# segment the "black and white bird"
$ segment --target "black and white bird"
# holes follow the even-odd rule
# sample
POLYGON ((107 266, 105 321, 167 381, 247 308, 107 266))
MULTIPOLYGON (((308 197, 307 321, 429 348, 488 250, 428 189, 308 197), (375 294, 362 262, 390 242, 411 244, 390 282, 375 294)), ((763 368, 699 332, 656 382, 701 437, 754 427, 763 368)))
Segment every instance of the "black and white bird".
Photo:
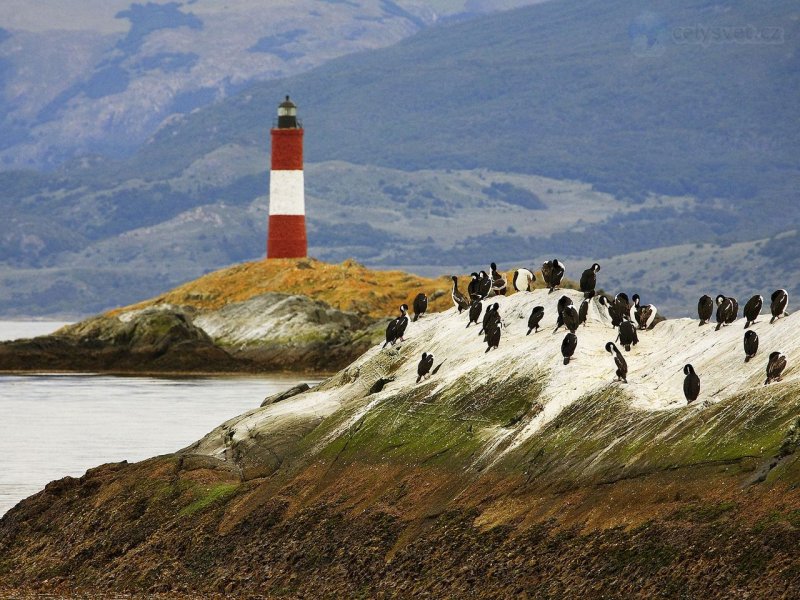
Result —
POLYGON ((577 346, 578 340, 577 336, 573 332, 568 332, 562 342, 561 350, 564 365, 568 365, 574 354, 577 346))
POLYGON ((738 315, 738 303, 735 298, 718 295, 716 299, 717 308, 716 315, 717 325, 716 329, 717 331, 724 326, 733 323, 736 319, 738 315))
POLYGON ((759 339, 757 333, 752 330, 745 331, 743 342, 745 354, 745 362, 747 362, 755 356, 757 352, 759 344, 759 339))
POLYGON ((557 259, 552 259, 554 260, 543 263, 541 271, 543 279, 548 288, 551 293, 560 286, 562 280, 565 273, 565 266, 557 259))
POLYGON ((414 312, 413 322, 415 322, 425 313, 427 309, 428 303, 427 295, 423 293, 418 293, 413 302, 413 306, 414 312))
POLYGON ((630 313, 631 303, 627 294, 623 292, 621 292, 616 295, 614 299, 614 303, 617 308, 618 312, 625 318, 629 318, 630 313))
POLYGON ((698 316, 700 320, 699 326, 709 323, 714 311, 714 300, 708 295, 702 295, 698 302, 698 316))
POLYGON ((685 364, 683 371, 685 375, 683 385, 683 389, 687 404, 693 402, 698 398, 700 391, 700 380, 693 367, 691 364, 685 364))
POLYGON ((479 284, 479 276, 477 272, 472 272, 470 275, 471 279, 468 285, 467 293, 470 301, 474 301, 476 299, 481 300, 478 290, 479 284))
POLYGON ((605 308, 612 322, 612 327, 617 327, 621 321, 618 317, 619 317, 616 312, 616 309, 613 303, 613 299, 610 303, 606 296, 601 295, 598 300, 598 303, 605 308))
POLYGON ((564 309, 562 315, 564 324, 570 332, 575 333, 580 323, 580 317, 577 310, 573 304, 569 304, 564 309))
POLYGON ((619 330, 617 339, 626 351, 630 351, 632 346, 638 344, 638 336, 636 328, 632 322, 628 320, 623 320, 619 327, 619 330))
POLYGON ((584 298, 578 310, 578 318, 579 324, 586 326, 588 315, 588 311, 591 300, 590 298, 584 298))
POLYGON ((482 311, 482 305, 481 301, 477 300, 472 302, 469 311, 469 321, 467 325, 467 329, 473 323, 477 325, 482 311))
POLYGON ((600 266, 598 263, 594 263, 591 267, 587 269, 582 273, 579 284, 580 286, 580 291, 584 292, 584 297, 589 298, 593 297, 595 293, 596 281, 596 274, 600 271, 600 266))
POLYGON ((499 303, 495 303, 488 306, 484 314, 481 331, 480 329, 479 334, 487 334, 490 329, 496 324, 499 326, 501 325, 501 318, 499 314, 499 303))
POLYGON ((492 262, 490 266, 490 272, 492 283, 491 291, 496 295, 506 295, 507 291, 507 283, 506 279, 502 274, 498 272, 496 263, 492 262))
POLYGON ((456 276, 452 276, 453 286, 451 295, 453 302, 455 306, 458 310, 459 314, 464 310, 468 310, 470 306, 470 303, 464 295, 460 291, 458 288, 458 280, 456 276))
POLYGON ((627 363, 622 354, 615 344, 612 342, 608 342, 605 347, 606 350, 614 356, 614 358, 616 369, 616 374, 617 380, 627 383, 627 376, 628 368, 627 363))
POLYGON ((479 299, 482 300, 488 297, 492 289, 492 281, 488 274, 484 271, 480 271, 478 278, 478 288, 477 288, 479 299))
POLYGON ((385 334, 385 342, 383 346, 385 348, 387 344, 395 345, 399 341, 404 341, 403 337, 409 321, 407 314, 408 308, 407 304, 403 304, 399 307, 401 312, 400 316, 392 320, 387 326, 385 334))
POLYGON ((641 330, 645 330, 652 327, 657 315, 657 308, 651 304, 642 305, 640 302, 640 297, 637 293, 632 296, 632 304, 630 310, 630 319, 636 323, 641 330))
POLYGON ((778 382, 782 379, 781 375, 785 368, 787 363, 786 357, 777 351, 770 354, 766 371, 767 377, 764 385, 766 385, 773 381, 778 382))
POLYGON ((429 376, 434 360, 434 355, 423 352, 421 359, 418 365, 417 371, 418 375, 416 383, 419 383, 424 377, 429 376))
POLYGON ((625 293, 618 293, 613 300, 609 301, 605 296, 600 296, 599 303, 606 308, 611 319, 612 327, 618 327, 624 320, 629 319, 630 309, 630 305, 628 297, 625 293))
POLYGON ((544 308, 541 306, 535 306, 532 310, 528 320, 528 331, 526 335, 530 335, 531 332, 534 331, 538 332, 540 323, 543 318, 544 314, 544 308))
POLYGON ((513 286, 515 291, 519 292, 526 291, 531 291, 531 284, 536 281, 535 274, 530 270, 522 268, 514 271, 512 281, 513 286))
POLYGON ((557 306, 557 317, 556 326, 553 332, 554 334, 561 326, 565 325, 564 316, 564 312, 568 306, 572 306, 573 302, 571 298, 565 295, 558 300, 557 306))
POLYGON ((746 321, 744 328, 746 329, 750 327, 750 325, 755 323, 761 311, 763 304, 763 297, 760 295, 753 295, 747 302, 744 307, 743 312, 746 321))
POLYGON ((397 341, 404 341, 404 334, 406 330, 410 320, 407 314, 408 310, 408 305, 403 303, 400 307, 401 315, 397 319, 396 331, 397 341))
POLYGON ((487 354, 490 350, 498 348, 500 340, 501 334, 501 329, 499 321, 497 322, 493 322, 488 326, 490 327, 486 332, 484 340, 487 344, 487 348, 486 352, 487 354))
POLYGON ((772 324, 777 319, 783 316, 787 316, 786 308, 788 303, 788 292, 782 288, 774 292, 771 296, 771 303, 770 308, 772 316, 770 323, 772 324))

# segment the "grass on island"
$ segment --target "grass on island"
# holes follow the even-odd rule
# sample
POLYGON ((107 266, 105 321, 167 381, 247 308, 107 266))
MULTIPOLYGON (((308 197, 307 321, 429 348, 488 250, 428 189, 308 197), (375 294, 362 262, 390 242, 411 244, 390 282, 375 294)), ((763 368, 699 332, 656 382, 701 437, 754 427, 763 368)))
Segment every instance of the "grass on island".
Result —
MULTIPOLYGON (((424 292, 429 297, 428 312, 437 312, 452 307, 450 274, 434 279, 399 271, 374 270, 349 259, 339 264, 330 264, 311 258, 294 259, 272 259, 242 263, 210 273, 147 301, 112 311, 111 315, 164 303, 204 310, 217 310, 228 304, 245 301, 253 297, 270 292, 303 295, 322 301, 337 309, 380 318, 397 313, 399 305, 406 302, 413 314, 412 302, 417 293, 424 292)), ((465 294, 469 277, 459 274, 459 288, 465 294)), ((535 288, 542 287, 541 276, 538 272, 535 288)), ((564 287, 574 287, 573 283, 565 281, 564 287)), ((514 290, 509 280, 509 293, 514 290)), ((510 280, 513 270, 506 273, 510 280)))

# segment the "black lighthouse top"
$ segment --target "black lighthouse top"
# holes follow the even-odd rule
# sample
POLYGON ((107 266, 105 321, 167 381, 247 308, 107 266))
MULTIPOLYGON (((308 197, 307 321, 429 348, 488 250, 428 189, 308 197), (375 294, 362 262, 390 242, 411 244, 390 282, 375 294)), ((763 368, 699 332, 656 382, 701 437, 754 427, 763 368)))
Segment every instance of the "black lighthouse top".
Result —
POLYGON ((278 116, 277 123, 277 128, 282 129, 292 129, 301 128, 302 125, 297 118, 297 107, 290 99, 289 95, 287 95, 284 102, 279 105, 277 112, 278 116))

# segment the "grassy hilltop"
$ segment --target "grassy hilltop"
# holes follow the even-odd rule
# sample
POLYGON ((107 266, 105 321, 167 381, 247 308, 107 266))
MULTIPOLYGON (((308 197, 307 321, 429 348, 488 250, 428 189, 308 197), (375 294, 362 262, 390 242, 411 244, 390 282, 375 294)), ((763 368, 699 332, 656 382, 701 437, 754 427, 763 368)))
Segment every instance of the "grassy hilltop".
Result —
POLYGON ((201 311, 216 310, 228 304, 245 301, 258 295, 270 292, 301 295, 320 300, 337 309, 379 318, 396 314, 401 303, 407 303, 413 313, 412 302, 417 293, 423 292, 428 295, 430 312, 443 310, 453 304, 449 294, 452 283, 446 275, 437 279, 425 278, 399 271, 382 271, 370 269, 351 260, 338 264, 330 264, 311 258, 296 259, 273 259, 243 263, 211 273, 144 302, 111 311, 110 315, 160 304, 171 304, 195 308, 201 311))

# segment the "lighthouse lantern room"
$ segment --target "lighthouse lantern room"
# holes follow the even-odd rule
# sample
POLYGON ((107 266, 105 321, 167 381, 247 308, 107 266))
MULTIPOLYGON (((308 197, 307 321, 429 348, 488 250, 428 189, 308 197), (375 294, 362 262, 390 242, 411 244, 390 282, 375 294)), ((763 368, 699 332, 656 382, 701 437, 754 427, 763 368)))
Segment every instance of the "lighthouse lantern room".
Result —
POLYGON ((271 131, 271 163, 269 201, 269 228, 267 248, 267 258, 292 258, 305 257, 307 253, 307 243, 305 221, 303 158, 303 127, 297 116, 297 108, 287 95, 284 101, 278 106, 277 121, 271 131))

